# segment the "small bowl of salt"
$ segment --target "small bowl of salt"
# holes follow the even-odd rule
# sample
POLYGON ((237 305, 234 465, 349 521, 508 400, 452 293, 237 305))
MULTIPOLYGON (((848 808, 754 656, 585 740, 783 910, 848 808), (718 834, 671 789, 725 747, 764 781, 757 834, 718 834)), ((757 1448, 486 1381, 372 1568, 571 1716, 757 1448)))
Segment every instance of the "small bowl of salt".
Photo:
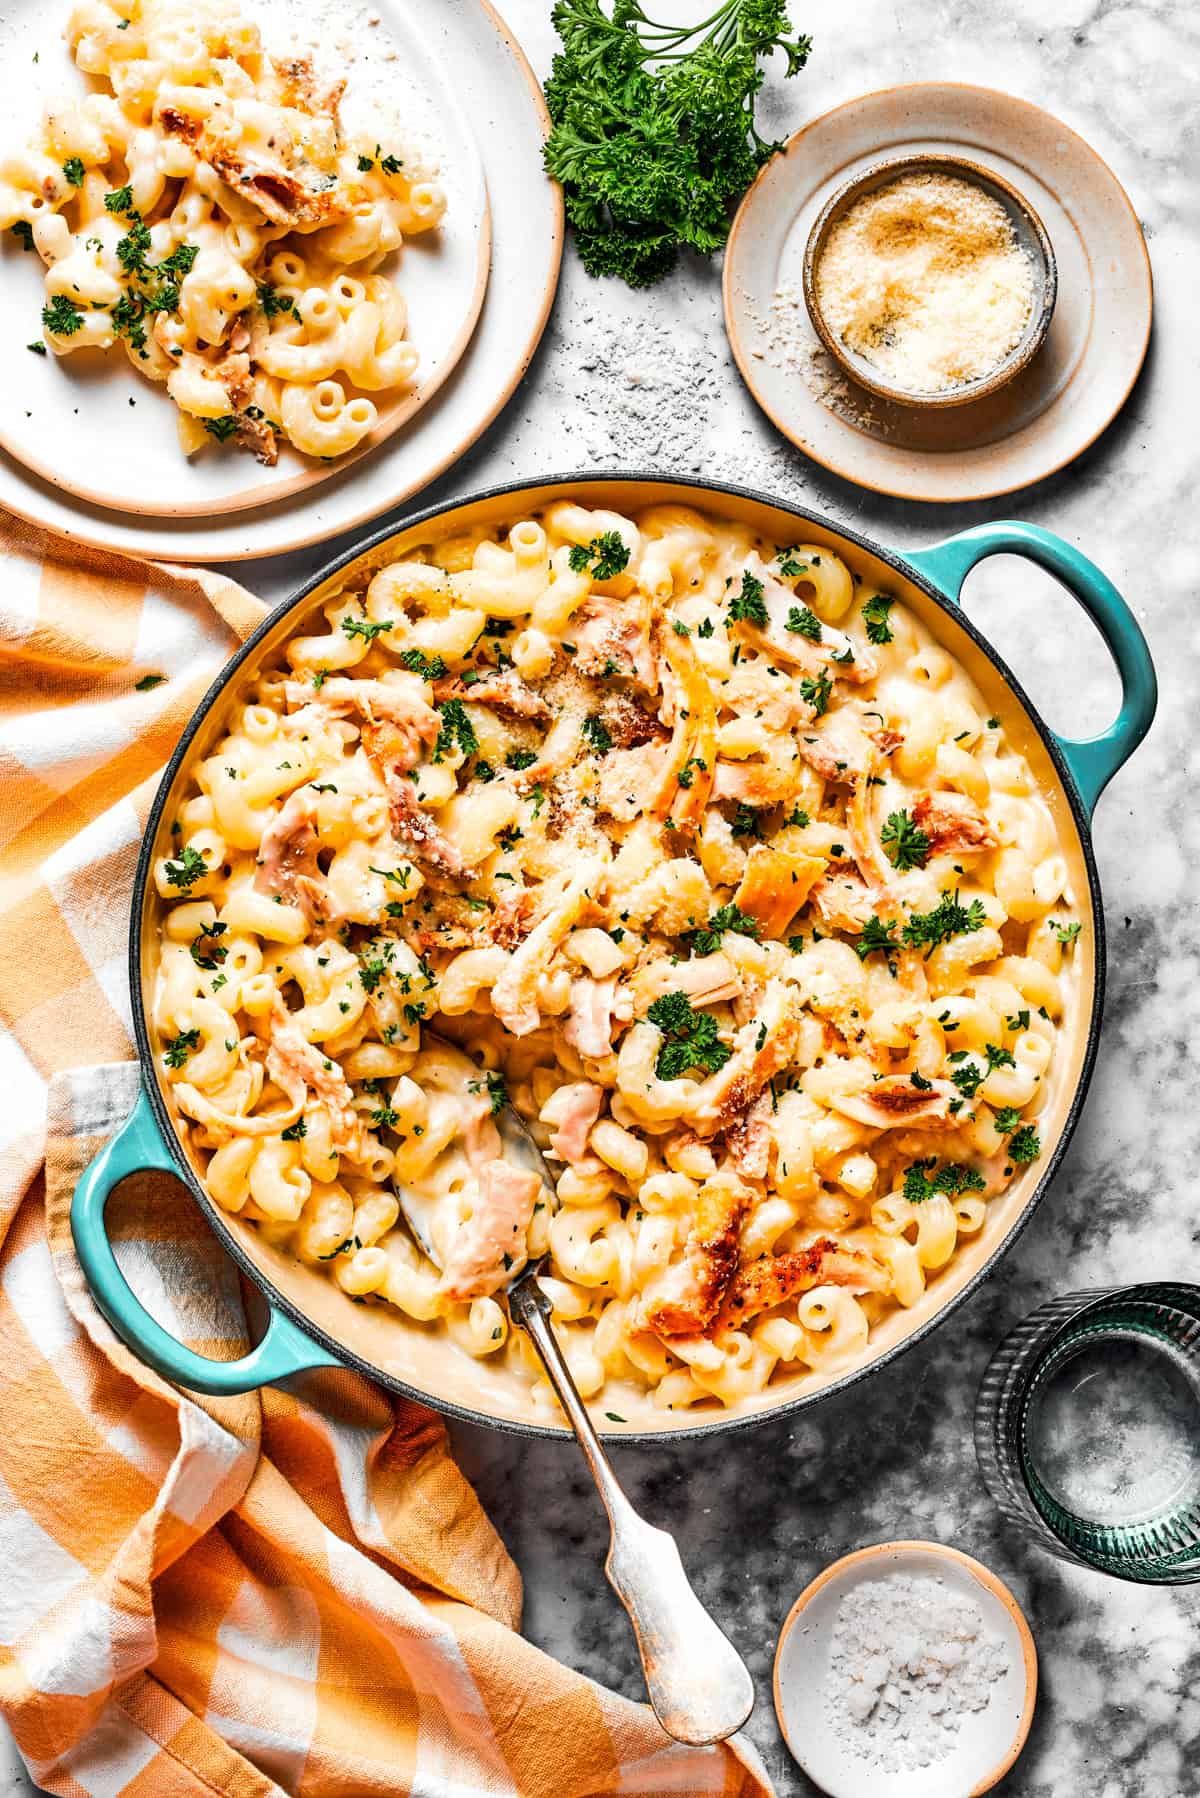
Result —
POLYGON ((1031 1632, 1011 1593, 992 1573, 962 1552, 935 1542, 898 1542, 867 1547, 832 1564, 800 1595, 782 1628, 774 1666, 774 1701, 782 1733, 795 1760, 829 1798, 971 1798, 991 1790, 1012 1766, 1027 1739, 1036 1699, 1037 1659, 1031 1632))

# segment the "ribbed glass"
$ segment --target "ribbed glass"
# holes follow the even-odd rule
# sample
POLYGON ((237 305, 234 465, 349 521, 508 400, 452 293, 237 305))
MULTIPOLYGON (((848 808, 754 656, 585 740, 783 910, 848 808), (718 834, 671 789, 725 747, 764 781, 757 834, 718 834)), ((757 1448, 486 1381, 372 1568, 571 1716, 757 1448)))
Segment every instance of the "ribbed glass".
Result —
POLYGON ((975 1444, 985 1482, 999 1508, 1028 1538, 1057 1556, 1133 1581, 1181 1584, 1200 1579, 1200 1288, 1170 1283, 1074 1292, 1049 1302, 1028 1316, 999 1347, 982 1380, 975 1413, 975 1444), (1094 1458, 1103 1477, 1089 1490, 1089 1466, 1094 1458))

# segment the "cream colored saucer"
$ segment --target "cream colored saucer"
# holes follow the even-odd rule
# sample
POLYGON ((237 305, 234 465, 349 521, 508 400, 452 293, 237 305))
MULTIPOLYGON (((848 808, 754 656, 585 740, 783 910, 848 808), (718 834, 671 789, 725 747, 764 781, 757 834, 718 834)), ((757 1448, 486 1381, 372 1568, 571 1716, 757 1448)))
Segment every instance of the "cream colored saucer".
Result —
POLYGON ((806 455, 857 484, 900 497, 933 501, 979 499, 1023 488, 1055 472, 1087 448, 1120 410, 1142 366, 1152 321, 1152 278, 1143 234, 1128 197, 1108 166, 1080 137, 1034 104, 993 90, 955 83, 926 83, 887 89, 847 102, 804 127, 763 169, 739 207, 725 257, 724 292, 726 326, 738 366, 753 394, 774 422, 806 455), (1058 302, 1045 346, 1013 383, 974 403, 942 411, 918 412, 875 397, 848 381, 819 343, 805 309, 802 287, 803 252, 813 221, 833 191, 882 156, 919 151, 967 156, 1020 189, 1043 219, 1058 262, 1058 302))
POLYGON ((993 1573, 962 1552, 937 1542, 901 1541, 868 1546, 831 1564, 804 1590, 787 1617, 780 1635, 773 1672, 774 1702, 781 1730, 794 1759, 829 1798, 974 1798, 992 1790, 1014 1764, 1029 1735, 1036 1699, 1039 1672, 1031 1630, 1010 1591, 993 1573), (861 1757, 825 1715, 824 1682, 835 1618, 842 1597, 858 1582, 876 1580, 890 1573, 933 1577, 968 1596, 977 1606, 990 1633, 1000 1642, 1007 1663, 983 1710, 961 1713, 959 1729, 948 1755, 930 1765, 905 1770, 861 1757))

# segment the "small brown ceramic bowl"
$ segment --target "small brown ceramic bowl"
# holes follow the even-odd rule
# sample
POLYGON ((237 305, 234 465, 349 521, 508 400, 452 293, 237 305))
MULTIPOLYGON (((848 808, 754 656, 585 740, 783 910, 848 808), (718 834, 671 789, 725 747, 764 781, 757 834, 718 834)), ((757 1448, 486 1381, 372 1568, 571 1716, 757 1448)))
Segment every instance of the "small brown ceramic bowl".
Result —
POLYGON ((954 156, 914 154, 877 161, 840 188, 822 208, 809 235, 803 262, 803 292, 812 324, 828 352, 852 380, 878 396, 915 409, 944 408, 965 404, 991 394, 1014 378, 1036 355, 1047 335, 1057 296, 1057 268, 1054 250, 1040 216, 1016 188, 988 169, 968 159, 954 156), (980 189, 1003 205, 1019 245, 1031 259, 1034 271, 1034 297, 1031 312, 1021 337, 1000 363, 985 375, 944 390, 918 392, 889 381, 882 371, 840 340, 825 321, 817 294, 817 271, 831 231, 861 197, 890 185, 906 175, 939 174, 955 177, 980 189))

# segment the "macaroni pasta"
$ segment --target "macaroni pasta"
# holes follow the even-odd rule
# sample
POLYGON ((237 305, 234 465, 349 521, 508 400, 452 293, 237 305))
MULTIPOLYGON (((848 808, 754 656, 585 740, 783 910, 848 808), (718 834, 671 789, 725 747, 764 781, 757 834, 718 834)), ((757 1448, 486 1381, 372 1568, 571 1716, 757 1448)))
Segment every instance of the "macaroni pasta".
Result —
POLYGON ((239 695, 220 741, 196 766, 154 877, 164 907, 154 1014, 164 1069, 214 1200, 305 1261, 321 1265, 352 1300, 395 1309, 473 1356, 505 1358, 552 1402, 503 1306, 505 1281, 539 1255, 559 1334, 584 1395, 633 1380, 667 1408, 735 1404, 783 1371, 838 1371, 860 1360, 880 1319, 917 1302, 1017 1174, 1042 1153, 1038 1126, 1073 989, 1075 921, 1063 848, 1029 766, 955 660, 908 611, 824 547, 767 545, 745 527, 671 504, 631 519, 560 502, 495 538, 479 533, 434 543, 328 596, 239 695), (522 1117, 556 1172, 552 1191, 505 1152, 495 1121, 506 1102, 522 1117))
POLYGON ((363 441, 378 420, 372 394, 404 388, 414 379, 419 355, 408 341, 404 298, 382 266, 406 237, 438 226, 446 201, 430 171, 390 148, 342 136, 338 110, 344 82, 321 81, 308 57, 274 58, 264 52, 257 28, 228 0, 79 0, 68 17, 67 38, 79 69, 108 86, 48 112, 32 144, 0 160, 0 228, 12 228, 45 262, 44 341, 56 355, 120 344, 137 369, 165 387, 177 406, 180 443, 186 454, 228 438, 273 465, 281 437, 308 456, 337 457, 363 441))

